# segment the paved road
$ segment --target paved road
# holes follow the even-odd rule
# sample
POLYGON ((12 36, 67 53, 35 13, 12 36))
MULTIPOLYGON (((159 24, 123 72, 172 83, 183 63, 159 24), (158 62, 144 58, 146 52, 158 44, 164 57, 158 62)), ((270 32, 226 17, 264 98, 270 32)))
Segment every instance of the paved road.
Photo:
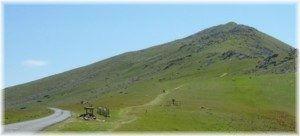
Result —
POLYGON ((63 110, 55 108, 49 108, 53 110, 54 110, 54 114, 51 115, 43 118, 27 121, 16 123, 5 125, 4 126, 4 132, 37 132, 41 130, 46 127, 64 120, 70 117, 71 116, 70 111, 63 110))

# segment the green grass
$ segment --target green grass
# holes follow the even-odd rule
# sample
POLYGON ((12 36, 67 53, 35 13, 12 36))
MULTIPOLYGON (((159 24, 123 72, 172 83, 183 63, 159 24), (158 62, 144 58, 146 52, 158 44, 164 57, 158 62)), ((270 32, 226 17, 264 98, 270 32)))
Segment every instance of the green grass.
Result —
POLYGON ((295 131, 295 85, 294 78, 290 75, 286 77, 283 75, 272 75, 268 76, 261 76, 249 78, 250 77, 240 77, 236 83, 229 78, 220 80, 216 79, 202 81, 200 80, 193 80, 183 88, 172 93, 167 99, 175 98, 182 101, 183 105, 180 107, 158 107, 154 108, 144 115, 137 121, 130 124, 123 125, 119 130, 146 130, 185 131, 193 130, 212 131, 295 131), (269 83, 273 86, 265 87, 265 83, 269 83), (287 79, 290 81, 282 83, 282 79, 287 79), (199 108, 202 106, 209 108, 209 110, 199 108), (269 82, 261 82, 265 80, 269 82))
POLYGON ((25 109, 9 109, 5 110, 4 123, 5 124, 9 124, 19 122, 35 119, 43 117, 50 115, 54 113, 52 110, 48 109, 45 107, 28 107, 25 109))
MULTIPOLYGON (((288 131, 295 132, 295 74, 283 75, 273 75, 253 76, 229 76, 205 79, 195 77, 188 82, 183 78, 179 80, 168 81, 160 85, 167 87, 168 94, 160 98, 159 102, 152 105, 144 105, 150 101, 146 96, 140 95, 138 97, 134 95, 124 97, 127 99, 118 100, 124 103, 121 107, 119 104, 111 105, 112 111, 112 117, 103 122, 101 120, 91 121, 85 121, 73 115, 71 122, 66 122, 55 125, 47 129, 47 131, 101 131, 105 130, 114 131, 222 131, 288 131), (173 98, 182 102, 182 106, 164 106, 173 98), (181 85, 183 86, 175 91, 170 88, 175 88, 181 85), (270 84, 267 88, 266 85, 270 84)), ((96 102, 100 103, 115 103, 116 99, 110 99, 109 94, 96 102)), ((73 110, 78 114, 83 113, 82 107, 76 107, 79 109, 73 110)), ((143 93, 149 90, 139 90, 143 93)), ((163 94, 152 94, 157 96, 163 94)))

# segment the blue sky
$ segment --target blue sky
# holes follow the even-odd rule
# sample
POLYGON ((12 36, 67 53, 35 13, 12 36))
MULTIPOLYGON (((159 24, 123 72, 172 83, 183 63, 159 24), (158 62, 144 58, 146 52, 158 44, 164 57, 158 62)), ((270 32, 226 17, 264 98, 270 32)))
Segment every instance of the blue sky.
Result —
POLYGON ((23 83, 92 63, 124 52, 142 49, 184 37, 204 29, 215 25, 222 24, 232 21, 254 27, 295 47, 296 43, 295 32, 296 22, 296 4, 291 4, 256 5, 226 4, 220 5, 207 4, 181 5, 177 4, 169 5, 131 5, 127 4, 119 5, 100 4, 96 5, 60 5, 50 4, 46 5, 30 4, 23 5, 9 4, 4 4, 4 87, 23 83))

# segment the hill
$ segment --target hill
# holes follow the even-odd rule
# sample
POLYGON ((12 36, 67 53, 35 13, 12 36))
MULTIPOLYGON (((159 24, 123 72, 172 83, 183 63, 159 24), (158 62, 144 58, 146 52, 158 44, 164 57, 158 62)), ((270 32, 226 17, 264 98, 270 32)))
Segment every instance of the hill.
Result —
POLYGON ((50 113, 46 110, 47 106, 54 106, 73 111, 75 114, 69 123, 63 123, 51 129, 58 130, 165 130, 169 131, 184 130, 192 130, 253 131, 295 131, 295 67, 296 49, 280 41, 249 26, 229 22, 225 24, 208 28, 190 36, 167 43, 142 50, 121 54, 99 62, 28 83, 6 88, 4 93, 5 101, 5 123, 20 121, 45 115, 50 113), (82 101, 88 101, 96 106, 102 106, 106 105, 111 108, 112 117, 99 127, 99 120, 86 123, 76 117, 83 112, 82 101), (172 98, 182 102, 181 106, 165 106, 172 98), (32 111, 40 111, 33 114, 32 111))

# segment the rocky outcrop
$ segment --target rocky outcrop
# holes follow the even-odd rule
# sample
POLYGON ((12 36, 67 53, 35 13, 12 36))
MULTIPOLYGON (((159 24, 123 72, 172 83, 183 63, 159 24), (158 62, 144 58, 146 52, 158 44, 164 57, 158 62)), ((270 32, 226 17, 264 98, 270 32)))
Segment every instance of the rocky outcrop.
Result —
POLYGON ((190 53, 189 55, 182 57, 172 60, 167 63, 167 66, 166 66, 162 69, 165 70, 176 64, 181 64, 183 60, 192 56, 190 53))
POLYGON ((249 56, 245 54, 239 52, 233 51, 229 51, 222 53, 222 55, 220 57, 221 60, 227 60, 225 59, 235 58, 242 59, 249 58, 249 56))
POLYGON ((270 65, 272 65, 276 66, 276 60, 275 59, 278 55, 279 54, 274 54, 270 56, 269 56, 263 60, 258 62, 258 65, 255 67, 259 68, 268 69, 266 68, 270 65))

